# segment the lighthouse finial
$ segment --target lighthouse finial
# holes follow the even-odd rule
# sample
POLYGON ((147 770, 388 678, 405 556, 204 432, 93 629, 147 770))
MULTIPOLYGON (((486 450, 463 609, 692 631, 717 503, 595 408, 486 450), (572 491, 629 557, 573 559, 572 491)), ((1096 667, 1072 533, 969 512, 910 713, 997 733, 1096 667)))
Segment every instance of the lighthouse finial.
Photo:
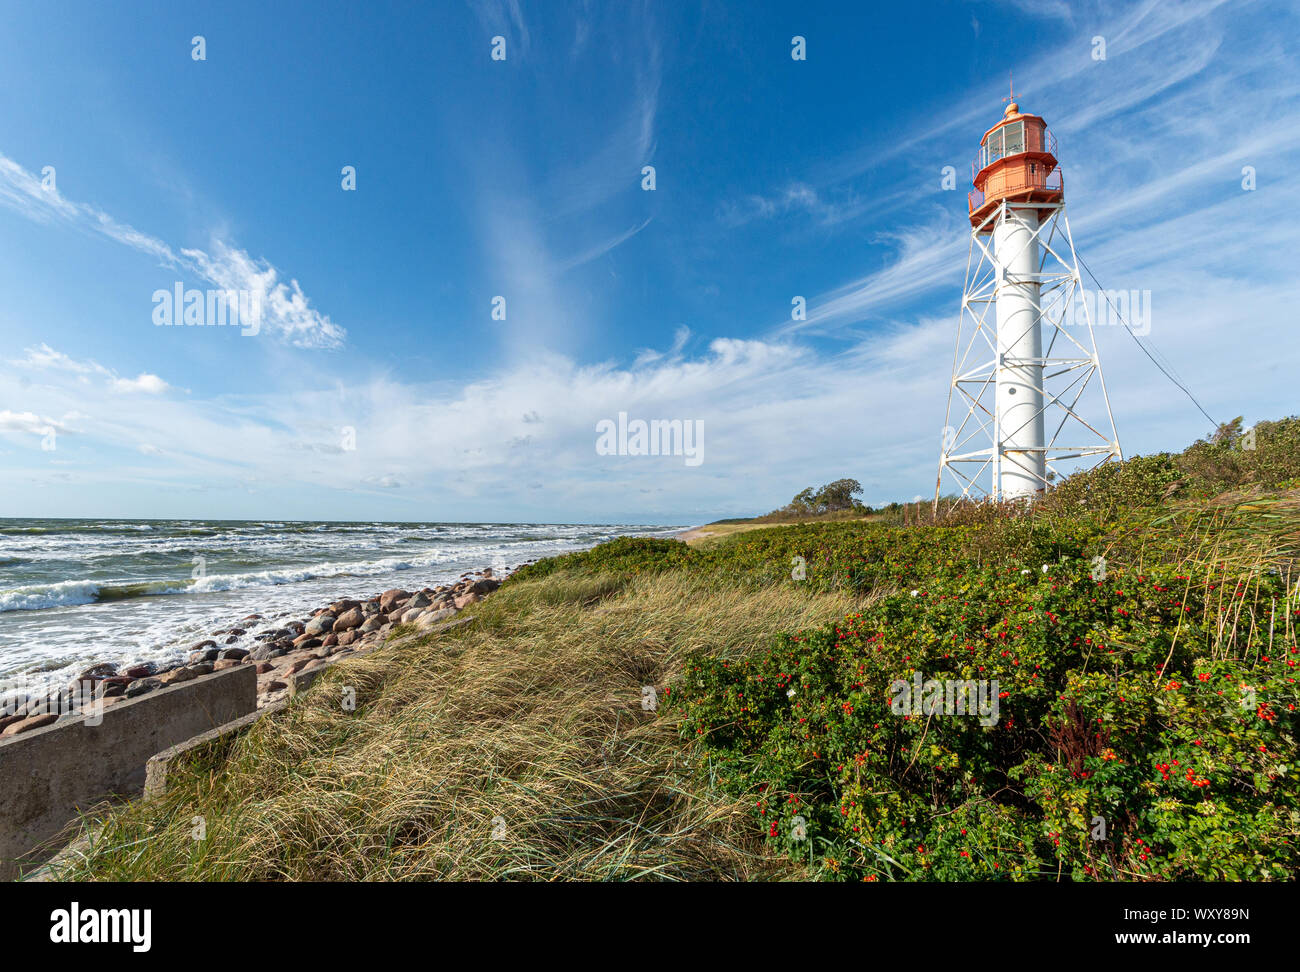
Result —
POLYGON ((1009 71, 1009 96, 1001 100, 1008 103, 1005 114, 1010 115, 1014 114, 1018 112, 1018 105, 1015 100, 1012 71, 1009 71))

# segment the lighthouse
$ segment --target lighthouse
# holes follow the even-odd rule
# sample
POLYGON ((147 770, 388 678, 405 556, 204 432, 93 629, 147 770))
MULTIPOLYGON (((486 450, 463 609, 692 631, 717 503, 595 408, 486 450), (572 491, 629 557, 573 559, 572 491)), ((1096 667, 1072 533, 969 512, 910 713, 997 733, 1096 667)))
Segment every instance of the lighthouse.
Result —
POLYGON ((1055 139, 1041 116, 1021 112, 1012 90, 1002 118, 984 133, 971 168, 973 188, 967 199, 971 241, 935 497, 936 506, 947 473, 964 498, 985 497, 997 500, 1032 500, 1073 470, 1122 457, 1093 335, 1090 306, 1083 293, 1065 209, 1064 189, 1055 139))

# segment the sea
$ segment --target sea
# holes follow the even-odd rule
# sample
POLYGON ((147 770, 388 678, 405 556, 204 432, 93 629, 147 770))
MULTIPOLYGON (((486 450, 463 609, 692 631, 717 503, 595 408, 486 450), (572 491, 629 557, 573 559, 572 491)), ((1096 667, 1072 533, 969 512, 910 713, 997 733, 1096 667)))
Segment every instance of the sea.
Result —
POLYGON ((529 561, 586 548, 621 536, 671 536, 685 527, 503 523, 150 520, 142 519, 0 519, 0 685, 66 684, 93 663, 174 662, 216 630, 243 627, 246 639, 277 619, 303 618, 309 611, 343 597, 366 597, 390 588, 419 589, 454 581, 467 572, 492 567, 498 575, 529 561), (261 613, 266 621, 240 626, 240 618, 261 613))

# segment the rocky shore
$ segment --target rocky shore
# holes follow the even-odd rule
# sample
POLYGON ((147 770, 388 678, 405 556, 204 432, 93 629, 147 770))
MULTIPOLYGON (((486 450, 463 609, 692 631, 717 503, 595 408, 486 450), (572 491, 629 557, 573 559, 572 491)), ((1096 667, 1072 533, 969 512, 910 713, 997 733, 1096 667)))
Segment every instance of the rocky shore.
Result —
POLYGON ((391 589, 362 600, 343 598, 317 609, 304 618, 267 619, 258 614, 249 614, 232 627, 211 632, 209 637, 189 647, 185 660, 165 665, 147 662, 120 667, 109 662, 90 666, 62 691, 6 701, 0 709, 0 736, 8 737, 86 713, 96 706, 106 707, 216 671, 242 665, 256 665, 259 709, 288 695, 290 676, 322 668, 336 659, 370 650, 384 642, 396 625, 411 624, 417 632, 454 619, 457 614, 499 588, 503 576, 488 568, 464 574, 456 583, 416 590, 391 589))

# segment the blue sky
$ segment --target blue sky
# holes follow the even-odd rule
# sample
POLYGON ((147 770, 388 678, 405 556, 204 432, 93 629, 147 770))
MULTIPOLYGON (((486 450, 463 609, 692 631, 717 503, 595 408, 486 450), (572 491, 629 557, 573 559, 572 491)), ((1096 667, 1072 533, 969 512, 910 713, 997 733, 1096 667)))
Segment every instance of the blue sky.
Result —
MULTIPOLYGON (((1151 339, 1215 418, 1274 418, 1297 411, 1293 376, 1300 372, 1295 254, 1300 247, 1300 15, 1290 3, 675 3, 451 1, 433 4, 229 3, 0 3, 0 360, 0 515, 684 522, 767 511, 805 486, 852 475, 875 504, 932 492, 968 241, 964 184, 982 132, 999 119, 1010 70, 1022 110, 1042 114, 1058 137, 1074 242, 1107 288, 1151 290, 1151 339), (255 290, 264 300, 261 329, 155 327, 152 294, 176 284, 255 290), (705 460, 597 455, 595 424, 618 415, 704 422, 705 460), (808 321, 791 322, 792 296, 807 298, 808 321), (792 36, 806 37, 807 60, 790 58, 792 36), (957 192, 941 189, 945 165, 959 172, 957 192), (642 190, 642 166, 655 166, 656 190, 642 190), (492 37, 505 37, 505 61, 491 59, 492 37), (492 319, 493 297, 506 297, 506 320, 492 319), (356 191, 340 187, 347 165, 356 167, 356 191), (192 59, 192 37, 204 37, 206 60, 192 59), (1242 189, 1243 166, 1256 170, 1256 189, 1242 189)), ((1117 328, 1099 328, 1098 343, 1126 453, 1181 447, 1207 431, 1205 420, 1117 328)))

